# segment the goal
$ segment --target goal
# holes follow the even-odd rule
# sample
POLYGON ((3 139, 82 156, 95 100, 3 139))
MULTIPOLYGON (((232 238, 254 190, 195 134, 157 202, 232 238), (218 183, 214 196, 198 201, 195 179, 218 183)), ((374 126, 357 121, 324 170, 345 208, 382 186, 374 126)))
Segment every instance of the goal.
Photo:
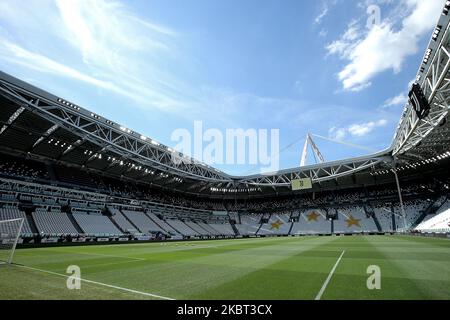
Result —
POLYGON ((15 249, 20 236, 21 232, 24 222, 24 218, 17 218, 19 219, 0 220, 0 264, 11 264, 13 259, 15 249))

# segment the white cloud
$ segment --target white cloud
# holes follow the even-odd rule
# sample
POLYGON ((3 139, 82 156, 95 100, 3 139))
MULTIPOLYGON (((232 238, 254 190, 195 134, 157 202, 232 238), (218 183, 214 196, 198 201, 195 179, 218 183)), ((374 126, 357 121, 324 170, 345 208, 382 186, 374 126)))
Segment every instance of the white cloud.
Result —
POLYGON ((332 7, 336 5, 338 1, 339 0, 324 0, 322 4, 322 7, 320 13, 315 17, 314 22, 314 23, 318 25, 321 24, 322 20, 328 15, 332 7))
POLYGON ((324 29, 323 29, 319 32, 319 36, 322 37, 326 37, 328 35, 328 31, 324 29))
POLYGON ((393 3, 394 1, 398 1, 396 0, 364 0, 358 3, 358 7, 365 9, 366 8, 371 5, 381 5, 393 3))
MULTIPOLYGON (((11 53, 11 57, 4 59, 14 63, 41 72, 53 74, 58 76, 62 76, 80 81, 115 93, 128 98, 142 104, 148 103, 147 97, 152 94, 154 99, 158 98, 157 95, 147 92, 145 87, 136 86, 131 90, 127 85, 121 86, 113 82, 97 78, 73 68, 67 66, 42 55, 31 52, 6 40, 2 40, 6 49, 11 53)), ((170 101, 169 97, 160 97, 159 102, 167 104, 167 107, 172 106, 172 107, 178 104, 176 100, 170 101)))
POLYGON ((347 58, 350 57, 352 51, 357 43, 355 42, 362 34, 356 21, 351 21, 353 22, 349 23, 346 31, 339 39, 334 41, 326 46, 327 51, 327 55, 337 54, 343 58, 347 58))
POLYGON ((366 135, 375 129, 373 128, 385 126, 388 122, 384 119, 382 119, 376 122, 372 121, 360 124, 354 124, 349 127, 348 130, 349 133, 354 136, 361 137, 366 135))
POLYGON ((295 93, 299 94, 303 93, 303 82, 299 80, 298 80, 296 81, 295 81, 294 85, 294 89, 295 93))
POLYGON ((329 137, 330 137, 336 140, 342 140, 346 137, 347 133, 345 128, 341 128, 333 127, 329 129, 329 134, 328 132, 329 137))
POLYGON ((57 62, 42 55, 31 52, 23 48, 4 39, 3 40, 4 48, 12 54, 9 60, 16 63, 41 72, 45 72, 62 75, 104 88, 114 90, 112 86, 106 82, 82 73, 79 71, 57 62))
POLYGON ((401 71, 403 63, 408 56, 415 54, 418 50, 418 42, 421 37, 427 34, 433 28, 442 8, 442 0, 403 0, 401 4, 409 14, 401 20, 401 27, 397 31, 393 22, 388 19, 366 31, 359 30, 355 24, 350 24, 344 34, 337 40, 327 45, 326 48, 329 55, 338 55, 340 59, 348 62, 338 74, 338 78, 342 83, 345 90, 357 91, 369 87, 372 79, 375 75, 387 70, 392 70, 395 74, 401 71))
POLYGON ((330 128, 329 133, 329 137, 338 140, 342 140, 349 135, 355 137, 362 137, 370 133, 376 128, 386 126, 388 122, 386 119, 381 119, 377 121, 371 121, 363 123, 356 123, 352 124, 347 127, 343 127, 339 128, 335 127, 330 128))
POLYGON ((405 93, 401 93, 396 96, 388 99, 386 100, 383 106, 384 108, 401 105, 402 106, 406 103, 408 98, 406 94, 405 93))
POLYGON ((323 18, 327 15, 329 10, 328 6, 324 3, 324 4, 323 8, 321 12, 314 20, 314 21, 316 24, 320 24, 323 18))
POLYGON ((357 92, 361 91, 371 86, 372 84, 372 82, 365 82, 367 83, 363 83, 359 85, 353 87, 349 89, 350 91, 357 92))
POLYGON ((2 20, 3 30, 0 23, 0 59, 35 70, 77 80, 123 96, 136 102, 138 106, 145 108, 156 108, 167 111, 177 112, 197 103, 189 84, 184 83, 174 75, 178 70, 183 68, 177 44, 177 40, 181 35, 175 31, 147 20, 143 20, 118 1, 92 0, 68 1, 61 0, 49 1, 30 1, 25 3, 17 2, 6 7, 0 2, 0 16, 2 20), (48 19, 38 19, 34 14, 38 7, 43 16, 48 16, 48 19), (4 30, 14 30, 14 36, 4 30))

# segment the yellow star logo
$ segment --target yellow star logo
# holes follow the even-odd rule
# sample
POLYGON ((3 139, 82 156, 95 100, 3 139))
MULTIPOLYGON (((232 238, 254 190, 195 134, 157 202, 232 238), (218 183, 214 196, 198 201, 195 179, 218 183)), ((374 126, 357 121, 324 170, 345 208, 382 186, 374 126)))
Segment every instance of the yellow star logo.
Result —
POLYGON ((279 220, 273 223, 271 223, 271 229, 275 229, 279 230, 280 226, 284 224, 282 221, 279 220))
POLYGON ((317 220, 320 215, 313 211, 312 213, 311 211, 311 213, 307 215, 308 221, 319 221, 317 220))
POLYGON ((348 228, 354 225, 358 227, 361 227, 359 221, 362 219, 355 219, 351 214, 346 221, 345 219, 346 223, 347 221, 347 226, 348 228))

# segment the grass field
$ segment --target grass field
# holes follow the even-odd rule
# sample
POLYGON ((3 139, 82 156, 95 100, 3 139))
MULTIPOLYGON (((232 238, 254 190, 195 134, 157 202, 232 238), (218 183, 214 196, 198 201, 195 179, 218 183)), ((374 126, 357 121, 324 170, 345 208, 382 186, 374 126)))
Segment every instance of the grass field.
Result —
POLYGON ((323 287, 321 299, 450 299, 450 240, 401 236, 354 236, 350 237, 321 237, 271 238, 115 245, 41 248, 16 250, 15 266, 0 266, 0 299, 156 299, 161 298, 184 299, 314 299, 323 287), (68 265, 79 265, 82 281, 80 290, 68 290, 66 286, 68 265), (381 271, 381 290, 369 290, 365 283, 369 276, 366 272, 369 265, 378 265, 381 271), (330 281, 324 286, 328 277, 330 281), (330 274, 335 265, 334 273, 330 274))

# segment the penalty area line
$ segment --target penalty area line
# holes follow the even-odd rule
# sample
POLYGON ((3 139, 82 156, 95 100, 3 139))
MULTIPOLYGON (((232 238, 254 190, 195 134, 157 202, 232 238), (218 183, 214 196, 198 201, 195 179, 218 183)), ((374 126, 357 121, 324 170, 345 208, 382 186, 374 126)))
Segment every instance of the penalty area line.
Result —
MULTIPOLYGON (((127 292, 141 295, 160 299, 167 300, 175 300, 175 299, 159 295, 149 293, 131 289, 117 286, 103 283, 86 279, 84 279, 80 278, 79 280, 84 282, 93 284, 110 288, 118 290, 127 292)), ((45 273, 54 275, 62 277, 68 278, 71 276, 63 274, 62 274, 55 272, 50 271, 36 268, 17 264, 14 264, 14 266, 45 273)))
POLYGON ((324 292, 332 277, 337 267, 343 256, 345 252, 345 250, 343 250, 341 254, 330 272, 327 278, 323 284, 320 290, 315 298, 315 300, 320 300, 324 292))

